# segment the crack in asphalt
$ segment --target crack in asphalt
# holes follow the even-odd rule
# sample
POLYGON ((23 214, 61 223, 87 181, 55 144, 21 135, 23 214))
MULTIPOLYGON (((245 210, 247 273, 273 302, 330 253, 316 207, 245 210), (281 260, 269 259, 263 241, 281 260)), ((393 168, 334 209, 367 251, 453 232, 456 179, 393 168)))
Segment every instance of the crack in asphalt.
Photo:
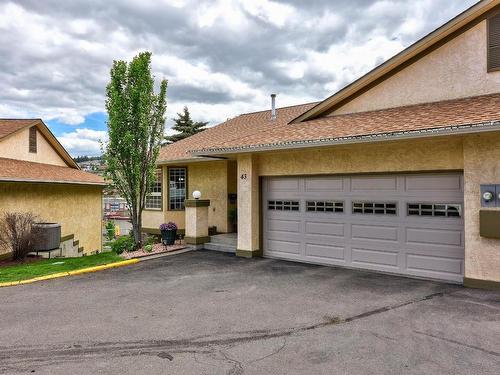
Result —
POLYGON ((278 349, 267 355, 262 357, 248 362, 249 364, 252 363, 256 363, 268 358, 269 358, 277 354, 283 350, 286 346, 287 344, 286 337, 283 337, 283 343, 278 349))
POLYGON ((418 331, 412 331, 415 333, 429 337, 441 340, 461 346, 463 346, 468 348, 473 349, 489 354, 499 357, 500 357, 500 353, 494 351, 488 350, 478 346, 467 344, 459 341, 444 337, 435 335, 429 333, 418 331))
MULTIPOLYGON (((0 347, 0 372, 29 361, 40 364, 47 362, 55 363, 80 360, 82 356, 103 357, 107 355, 118 357, 144 355, 154 355, 158 356, 165 352, 169 354, 165 357, 171 361, 175 358, 172 354, 188 353, 199 354, 214 354, 213 348, 227 346, 256 341, 277 338, 285 338, 292 335, 325 327, 349 323, 403 307, 442 296, 451 291, 442 291, 400 303, 372 310, 346 318, 332 317, 326 317, 324 321, 313 324, 313 325, 276 330, 260 330, 236 332, 227 337, 205 340, 211 335, 175 340, 151 340, 120 342, 102 342, 87 344, 62 345, 41 348, 31 346, 13 347, 0 347)), ((237 362, 234 368, 233 374, 242 374, 237 362)), ((286 344, 286 340, 283 345, 274 355, 283 349, 286 344)), ((227 361, 236 361, 228 357, 227 361)))

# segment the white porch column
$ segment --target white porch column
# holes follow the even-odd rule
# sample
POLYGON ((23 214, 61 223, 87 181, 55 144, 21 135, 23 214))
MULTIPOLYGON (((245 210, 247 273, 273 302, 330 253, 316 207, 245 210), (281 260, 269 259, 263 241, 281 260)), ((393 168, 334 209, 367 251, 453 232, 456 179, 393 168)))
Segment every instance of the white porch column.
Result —
POLYGON ((259 180, 256 162, 251 154, 239 155, 237 160, 238 186, 237 192, 238 238, 236 256, 248 257, 261 256, 263 251, 260 248, 260 239, 259 214, 260 210, 259 197, 259 180))

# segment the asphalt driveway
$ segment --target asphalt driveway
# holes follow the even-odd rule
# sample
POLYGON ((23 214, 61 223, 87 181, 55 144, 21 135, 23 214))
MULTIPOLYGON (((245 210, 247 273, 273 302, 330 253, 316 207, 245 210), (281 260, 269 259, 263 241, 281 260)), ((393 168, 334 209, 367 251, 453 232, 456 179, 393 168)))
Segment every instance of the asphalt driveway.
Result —
POLYGON ((243 259, 222 253, 198 251, 143 262, 128 267, 22 286, 0 289, 0 373, 73 374, 405 374, 497 374, 500 363, 500 293, 468 289, 451 285, 335 268, 309 265, 266 259, 243 259))

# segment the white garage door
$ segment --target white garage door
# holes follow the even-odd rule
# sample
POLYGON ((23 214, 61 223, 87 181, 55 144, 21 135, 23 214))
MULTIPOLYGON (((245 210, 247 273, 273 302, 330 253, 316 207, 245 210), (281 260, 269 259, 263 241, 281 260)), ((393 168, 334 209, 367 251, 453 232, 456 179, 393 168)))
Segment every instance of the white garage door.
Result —
POLYGON ((408 175, 378 175, 299 177, 275 177, 263 179, 263 244, 264 256, 306 262, 360 268, 413 276, 458 282, 463 282, 464 262, 463 179, 462 174, 412 174, 408 175))

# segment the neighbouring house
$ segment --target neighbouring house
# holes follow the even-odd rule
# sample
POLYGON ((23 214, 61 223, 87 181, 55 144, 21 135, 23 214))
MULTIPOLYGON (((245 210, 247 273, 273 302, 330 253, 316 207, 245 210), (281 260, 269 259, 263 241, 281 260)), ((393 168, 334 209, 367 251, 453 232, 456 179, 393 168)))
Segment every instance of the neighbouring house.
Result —
POLYGON ((259 256, 377 271, 420 278, 441 280, 473 286, 500 287, 500 0, 480 2, 346 87, 320 102, 243 114, 184 140, 162 147, 158 161, 157 184, 148 200, 143 222, 146 231, 155 231, 161 222, 172 220, 182 227, 185 219, 184 201, 197 189, 210 201, 209 224, 221 232, 229 232, 228 212, 237 201, 237 231, 236 256, 259 256))
MULTIPOLYGON (((90 254, 101 250, 102 226, 102 191, 105 183, 101 177, 82 171, 63 147, 40 119, 0 119, 0 214, 7 212, 33 212, 45 221, 61 224, 62 244, 63 255, 74 256, 90 254)), ((0 254, 5 254, 9 249, 0 249, 0 254)))

